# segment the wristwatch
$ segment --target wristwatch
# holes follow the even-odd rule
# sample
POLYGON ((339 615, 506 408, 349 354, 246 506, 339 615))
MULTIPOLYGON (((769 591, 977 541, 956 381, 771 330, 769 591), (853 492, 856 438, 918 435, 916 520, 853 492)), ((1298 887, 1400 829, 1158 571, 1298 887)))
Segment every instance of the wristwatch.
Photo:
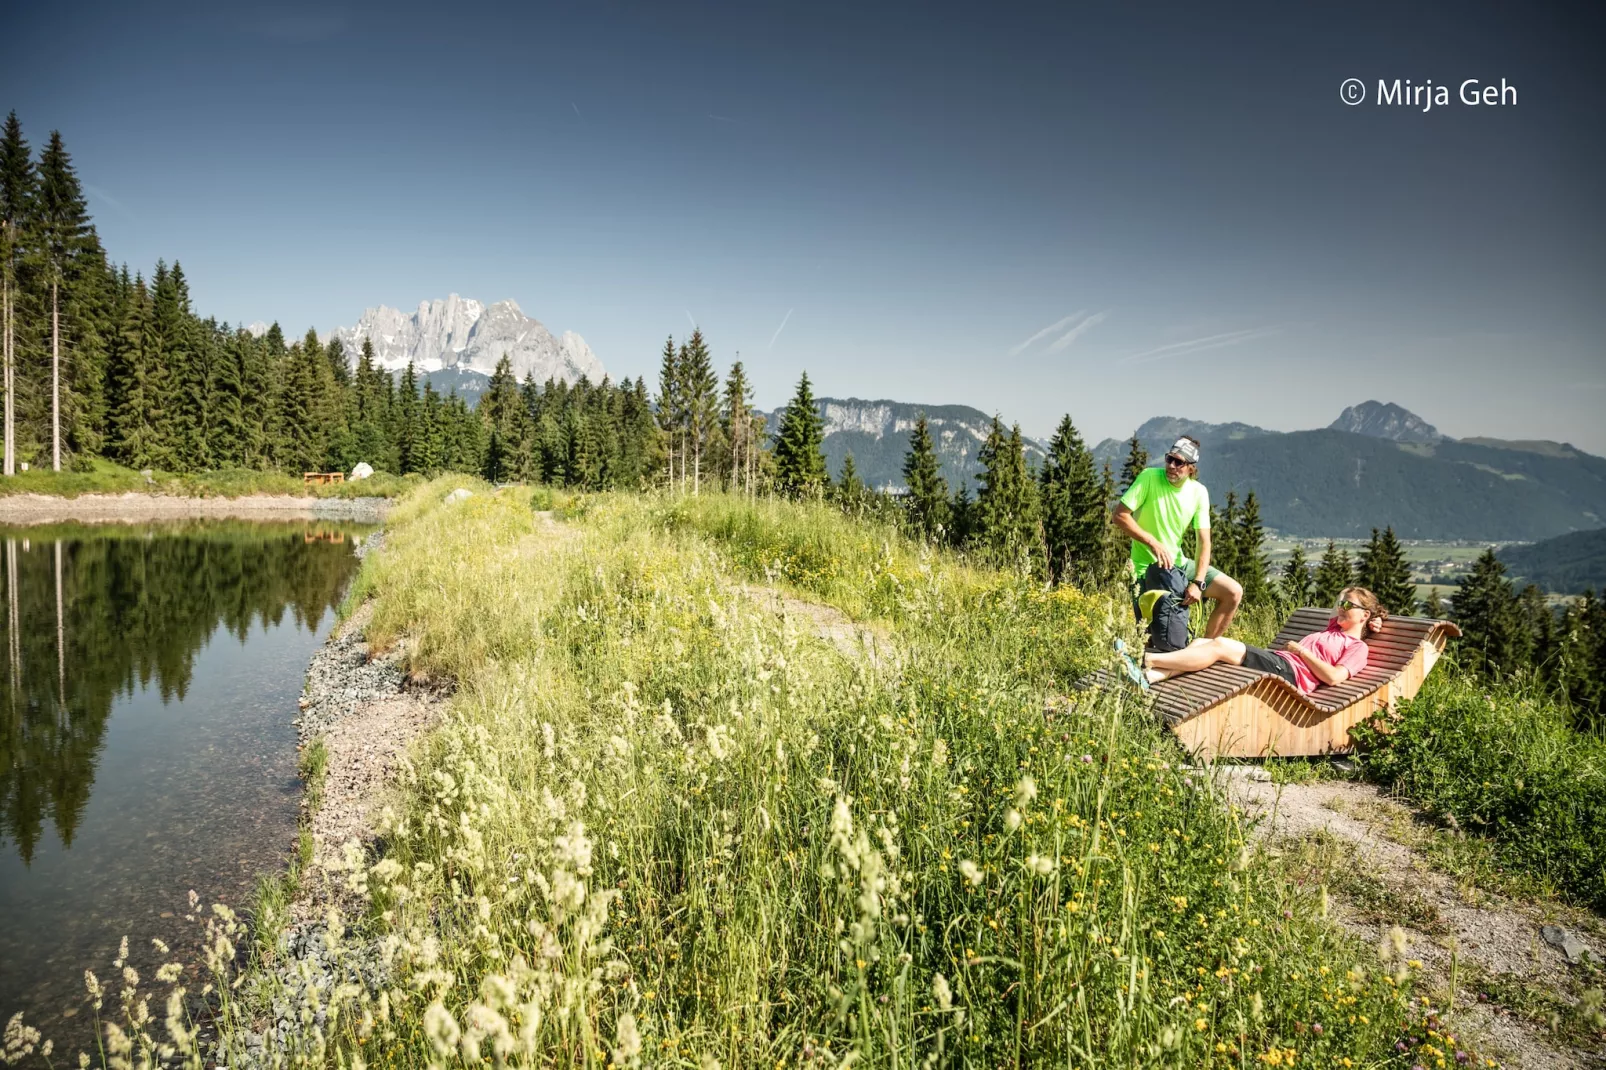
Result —
POLYGON ((1188 580, 1190 584, 1198 586, 1200 590, 1201 594, 1206 590, 1207 584, 1205 580, 1196 578, 1188 580))

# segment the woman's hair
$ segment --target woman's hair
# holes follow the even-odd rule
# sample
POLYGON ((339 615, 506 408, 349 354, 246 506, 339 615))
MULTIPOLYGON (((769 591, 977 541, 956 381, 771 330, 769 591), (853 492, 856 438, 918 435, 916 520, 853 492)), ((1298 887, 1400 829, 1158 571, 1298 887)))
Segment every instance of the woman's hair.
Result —
POLYGON ((1351 586, 1344 589, 1340 596, 1348 595, 1352 601, 1359 605, 1367 611, 1369 619, 1384 620, 1388 617, 1388 611, 1373 592, 1366 588, 1358 586, 1351 586))

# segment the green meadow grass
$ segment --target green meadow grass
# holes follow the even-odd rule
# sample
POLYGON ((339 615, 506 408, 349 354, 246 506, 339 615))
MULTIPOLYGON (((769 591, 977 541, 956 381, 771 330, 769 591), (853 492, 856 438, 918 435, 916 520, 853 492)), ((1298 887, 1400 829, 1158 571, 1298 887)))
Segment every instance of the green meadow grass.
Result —
MULTIPOLYGON (((279 1054, 286 1066, 1017 1066, 1118 1067, 1404 1066, 1452 1048, 1441 1035, 1428 1039, 1413 963, 1354 944, 1323 916, 1327 897, 1250 847, 1244 822, 1206 770, 1189 767, 1171 736, 1123 692, 1069 692, 1069 682, 1099 665, 1130 613, 1123 601, 979 569, 818 505, 613 495, 553 502, 516 487, 444 502, 459 481, 435 480, 393 510, 384 551, 365 561, 358 589, 375 604, 367 635, 380 648, 405 636, 413 669, 459 682, 447 714, 400 770, 401 804, 382 815, 378 855, 352 851, 338 877, 362 905, 361 915, 329 918, 337 978, 305 988, 297 1038, 279 1054), (878 660, 852 656, 752 600, 743 585, 769 580, 876 624, 892 647, 878 660), (567 519, 556 534, 531 504, 555 505, 567 519), (1426 1042, 1408 1058, 1394 1046, 1413 1031, 1426 1042)), ((226 982, 221 1059, 233 1066, 274 985, 263 967, 226 982)))

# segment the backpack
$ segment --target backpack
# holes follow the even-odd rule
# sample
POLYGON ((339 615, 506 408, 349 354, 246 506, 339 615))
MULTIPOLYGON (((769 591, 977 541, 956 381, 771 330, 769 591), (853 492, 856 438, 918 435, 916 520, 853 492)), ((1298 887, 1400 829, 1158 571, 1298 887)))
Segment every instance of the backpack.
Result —
POLYGON ((1187 647, 1189 640, 1189 610, 1184 601, 1189 580, 1181 568, 1164 569, 1156 562, 1149 565, 1142 578, 1140 593, 1156 590, 1165 592, 1155 603, 1152 616, 1148 626, 1147 647, 1149 651, 1161 653, 1174 651, 1187 647))

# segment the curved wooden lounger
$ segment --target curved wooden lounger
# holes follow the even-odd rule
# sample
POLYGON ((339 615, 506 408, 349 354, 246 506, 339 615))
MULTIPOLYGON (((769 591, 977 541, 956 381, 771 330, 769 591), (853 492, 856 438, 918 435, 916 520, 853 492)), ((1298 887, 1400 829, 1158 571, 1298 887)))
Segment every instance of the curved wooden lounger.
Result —
MULTIPOLYGON (((1348 730, 1377 712, 1417 693, 1449 638, 1462 634, 1454 623, 1428 618, 1390 616, 1379 633, 1368 636, 1368 667, 1351 679, 1306 696, 1279 677, 1224 663, 1175 677, 1150 687, 1155 709, 1187 749, 1208 760, 1218 756, 1243 757, 1292 756, 1347 753, 1353 749, 1348 730)), ((1294 612, 1271 645, 1272 649, 1326 628, 1330 609, 1306 608, 1294 612)))

